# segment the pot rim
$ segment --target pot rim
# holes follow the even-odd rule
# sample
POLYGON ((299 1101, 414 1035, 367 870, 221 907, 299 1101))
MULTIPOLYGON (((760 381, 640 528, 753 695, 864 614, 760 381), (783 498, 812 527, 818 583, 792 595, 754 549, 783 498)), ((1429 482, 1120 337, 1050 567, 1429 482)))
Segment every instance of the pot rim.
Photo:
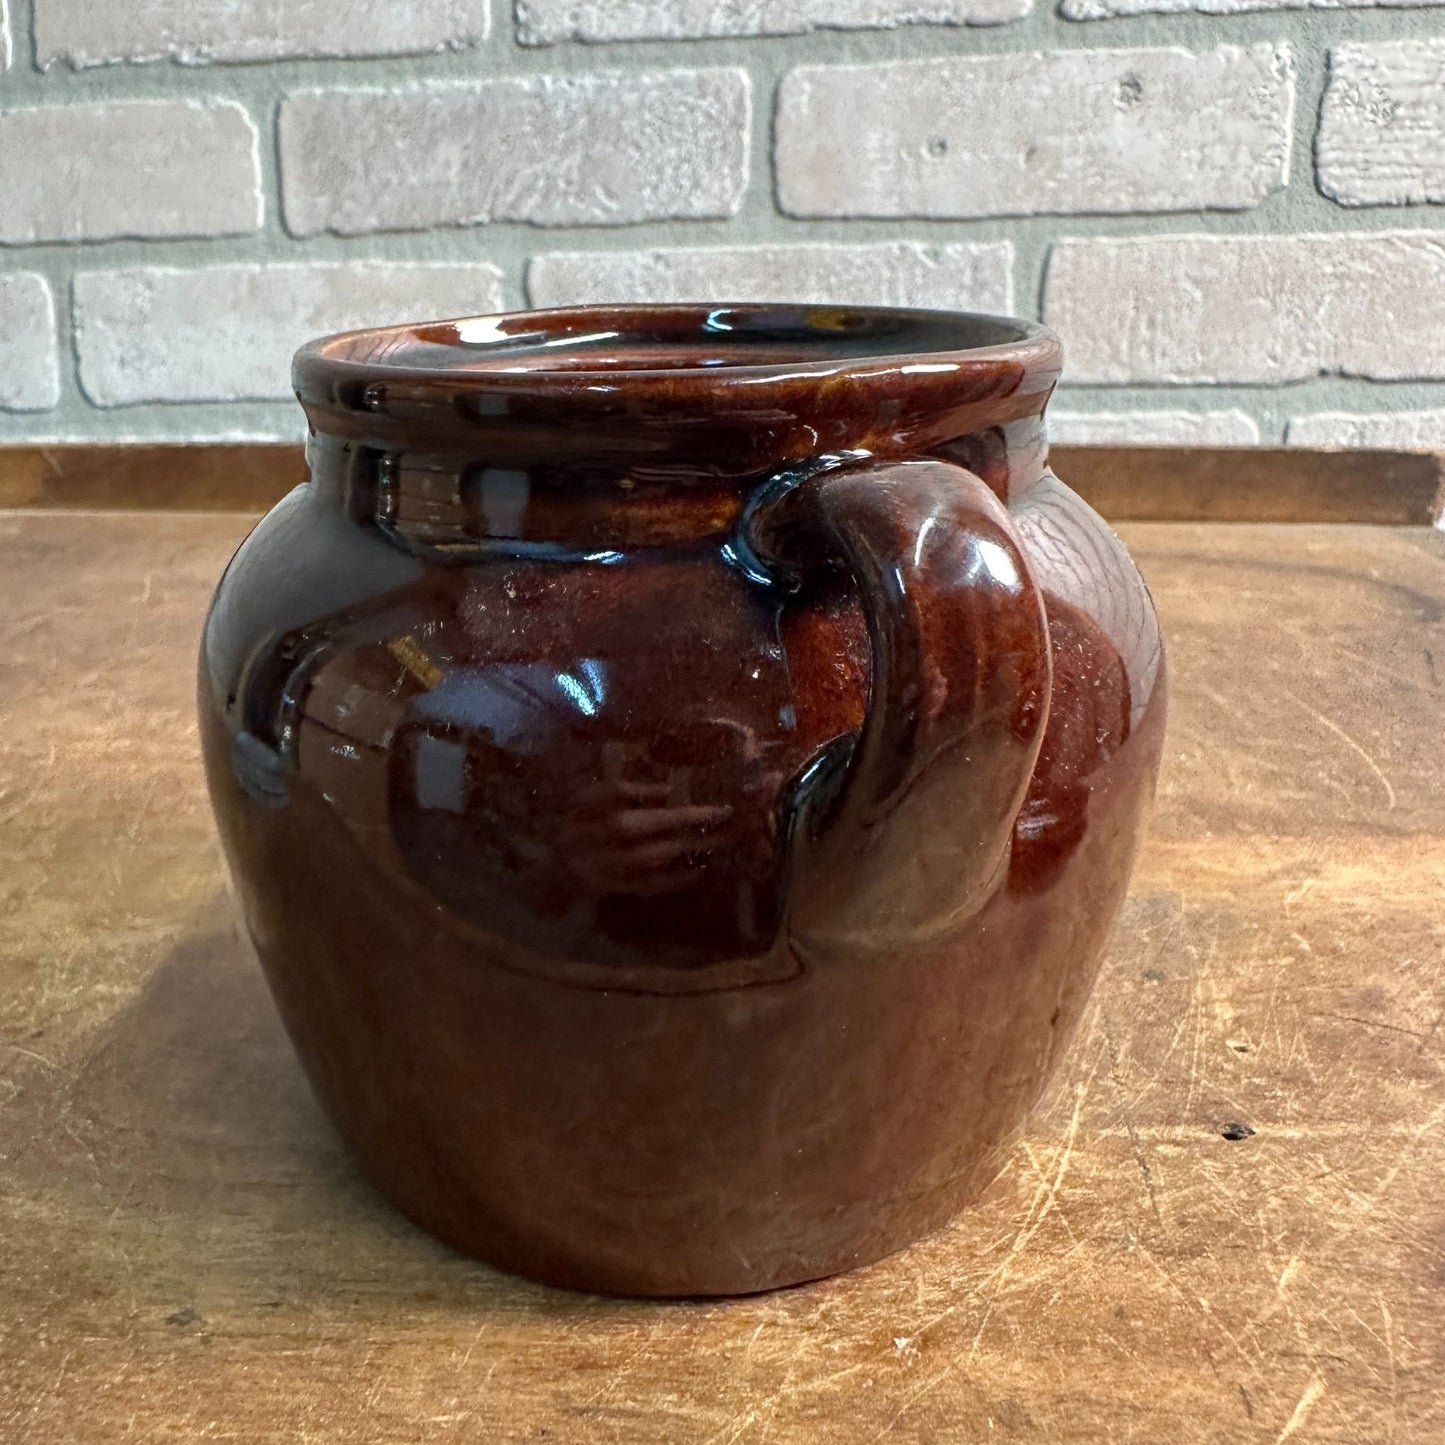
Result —
POLYGON ((1057 377, 1061 359, 1058 337, 1038 322, 981 313, 920 308, 845 306, 797 303, 714 302, 665 304, 604 304, 483 314, 429 322, 412 322, 340 332, 307 342, 295 355, 292 381, 301 402, 353 411, 368 387, 393 381, 414 395, 423 388, 456 393, 570 394, 615 386, 634 392, 670 394, 680 401, 740 385, 750 388, 832 376, 889 378, 1000 370, 1057 377), (661 352, 676 347, 676 358, 640 364, 602 362, 609 341, 620 347, 650 343, 661 352), (749 361, 745 346, 762 335, 786 353, 749 361))

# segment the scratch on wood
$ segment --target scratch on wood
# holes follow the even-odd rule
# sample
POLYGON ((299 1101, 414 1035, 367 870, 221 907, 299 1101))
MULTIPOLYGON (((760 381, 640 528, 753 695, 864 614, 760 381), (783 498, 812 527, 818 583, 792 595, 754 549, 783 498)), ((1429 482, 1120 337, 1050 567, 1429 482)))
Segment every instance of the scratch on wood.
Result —
POLYGON ((1399 1398, 1398 1377, 1394 1337, 1393 1318, 1382 1294, 1377 1294, 1377 1301, 1385 1328, 1385 1339, 1390 1379, 1391 1439, 1395 1439, 1398 1433, 1399 1419, 1399 1398))
POLYGON ((1436 1016, 1429 1029, 1424 1036, 1419 1046, 1418 1052, 1423 1052, 1433 1041, 1445 1019, 1445 1009, 1442 1009, 1436 1016))
POLYGON ((587 1396, 577 1402, 578 1408, 585 1409, 595 1406, 619 1389, 641 1359, 649 1352, 655 1341, 660 1325, 655 1321, 646 1336, 637 1347, 615 1365, 604 1382, 587 1396))
POLYGON ((1386 1192, 1419 1142, 1445 1115, 1445 1103, 1441 1103, 1420 1126, 1410 1132, 1393 1165, 1376 1187, 1360 1206, 1361 1212, 1369 1212, 1386 1192))
MULTIPOLYGON (((1319 882, 1318 877, 1310 877, 1303 880, 1300 884, 1286 892, 1284 896, 1284 903, 1286 912, 1315 888, 1319 882)), ((1296 933, 1293 937, 1299 937, 1296 933)))
POLYGON ((865 1360, 824 1375, 811 1377, 794 1388, 795 1395, 814 1394, 826 1390, 836 1382, 870 1368, 874 1367, 875 1361, 865 1360))
POLYGON ((1239 1336, 1230 1330, 1212 1308, 1207 1298, 1197 1297, 1197 1303, 1202 1313, 1228 1342, 1240 1358, 1252 1369, 1258 1369, 1264 1355, 1264 1351, 1257 1341, 1250 1340, 1250 1344, 1254 1352, 1253 1356, 1247 1351, 1239 1336))
POLYGON ((4 1047, 14 1052, 35 1060, 48 1068, 53 1070, 56 1066, 54 1062, 40 1053, 25 1047, 15 1044, 5 1043, 4 1047))
POLYGON ((912 1338, 923 1339, 930 1330, 947 1318, 953 1315, 957 1309, 957 1305, 949 1305, 922 1323, 914 1326, 912 1338))
POLYGON ((967 1360, 972 1360, 989 1322, 995 1304, 1012 1265, 1032 1240, 1053 1207, 1072 1158, 1080 1118, 1087 1093, 1087 1084, 1077 1086, 1073 1113, 1052 1179, 1042 1178, 1024 1220, 1017 1233, 1006 1257, 985 1282, 985 1287, 991 1287, 988 1301, 967 1355, 967 1360))
POLYGON ((738 1440, 746 1429, 753 1424, 756 1419, 756 1410, 749 1409, 743 1417, 735 1422, 729 1422, 731 1427, 728 1434, 712 1437, 719 1445, 731 1445, 738 1440))
POLYGON ((1280 694, 1313 717, 1341 740, 1361 758, 1382 786, 1386 799, 1386 811, 1392 811, 1396 805, 1396 795, 1390 780, 1369 752, 1333 720, 1285 688, 1280 688, 1280 694))
MULTIPOLYGON (((1021 1146, 1028 1160, 1035 1177, 1042 1181, 1045 1177, 1045 1171, 1032 1147, 1024 1140, 1021 1146)), ((1062 1209, 1058 1211, 1060 1223, 1069 1235, 1070 1239, 1077 1243, 1077 1238, 1062 1209)))
POLYGON ((893 1428, 904 1415, 909 1410, 947 1378, 952 1371, 952 1362, 946 1362, 944 1366, 906 1395, 883 1428, 880 1438, 885 1437, 892 1432, 893 1428))
MULTIPOLYGON (((1346 1310, 1350 1316, 1381 1349, 1385 1357, 1391 1379, 1392 1405, 1394 1401, 1393 1388, 1392 1346, 1360 1313, 1354 1306, 1346 1304, 1346 1310)), ((1376 1365, 1363 1357, 1361 1352, 1361 1362, 1376 1380, 1382 1380, 1386 1374, 1376 1365)))
POLYGON ((1310 1013, 1309 1017, 1335 1020, 1397 1033, 1428 1042, 1429 1034, 1379 1020, 1373 1020, 1351 1015, 1326 1011, 1319 1011, 1310 1013))
MULTIPOLYGON (((1157 1225, 1162 1233, 1165 1227, 1164 1220, 1154 1179, 1137 1127, 1129 1115, 1125 1113, 1123 1125, 1130 1143, 1132 1153, 1147 1195, 1157 1225)), ((1124 1081, 1120 1052, 1110 1032, 1105 1030, 1103 1038, 1104 1046, 1110 1057, 1110 1076, 1113 1083, 1122 1090, 1124 1081)))
POLYGON ((1276 1439, 1275 1445, 1282 1445, 1300 1428, 1318 1400, 1325 1393, 1326 1385, 1322 1377, 1316 1375, 1310 1381, 1288 1420, 1276 1439))
POLYGON ((482 1340, 490 1327, 489 1322, 483 1322, 478 1329, 474 1338, 468 1346, 459 1363, 459 1367, 466 1367, 476 1347, 482 1340))
POLYGON ((1282 1296, 1299 1271, 1301 1263, 1298 1253, 1292 1255, 1282 1271, 1277 1281, 1276 1289, 1278 1295, 1282 1296))

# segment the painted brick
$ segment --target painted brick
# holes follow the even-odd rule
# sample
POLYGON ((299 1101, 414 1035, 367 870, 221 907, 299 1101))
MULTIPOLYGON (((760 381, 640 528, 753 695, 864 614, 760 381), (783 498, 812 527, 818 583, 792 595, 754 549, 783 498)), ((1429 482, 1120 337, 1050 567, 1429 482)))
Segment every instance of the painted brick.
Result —
POLYGON ((1183 49, 1087 50, 795 69, 781 83, 775 152, 782 209, 799 216, 955 217, 1014 214, 1239 209, 1255 206, 1288 179, 1294 70, 1287 48, 1262 44, 1194 53, 1183 49))
POLYGON ((607 253, 569 252, 544 254, 531 260, 528 275, 530 297, 534 305, 563 305, 602 300, 649 301, 731 299, 815 301, 851 305, 903 305, 1008 312, 1012 305, 1012 247, 1006 242, 930 246, 905 242, 864 245, 812 244, 607 253))
POLYGON ((1059 444, 1234 446, 1257 444, 1260 440, 1258 424, 1241 410, 1195 412, 1176 410, 1078 413, 1050 410, 1047 419, 1049 441, 1059 444))
POLYGON ((289 229, 302 236, 327 231, 344 234, 473 225, 500 219, 550 225, 614 225, 671 217, 723 217, 738 210, 747 182, 750 91, 746 72, 732 69, 515 78, 377 91, 302 91, 287 98, 280 117, 280 142, 285 213, 289 229))
POLYGON ((1183 236, 1062 241, 1052 251, 1045 283, 1044 316, 1064 339, 1069 380, 1104 384, 1226 382, 1275 384, 1332 374, 1388 379, 1445 377, 1445 237, 1428 231, 1286 236, 1183 236))
POLYGON ((56 324, 51 290, 44 276, 27 272, 0 274, 0 411, 41 411, 54 407, 59 399, 59 372, 56 324))
POLYGON ((1326 194, 1344 205, 1406 204, 1445 201, 1445 39, 1341 45, 1331 52, 1329 81, 1323 103, 1316 149, 1318 187, 1326 194))
POLYGON ((122 237, 162 237, 240 234, 260 227, 263 211, 256 128, 245 111, 232 102, 179 99, 37 107, 0 112, 0 156, 23 157, 25 163, 7 166, 0 192, 0 242, 89 241, 122 237))
POLYGON ((1424 409, 1374 414, 1355 414, 1336 412, 1310 414, 1292 418, 1287 425, 1286 439, 1291 445, 1413 450, 1445 450, 1445 409, 1424 409))
POLYGON ((35 0, 36 57, 43 69, 59 61, 77 68, 116 63, 174 59, 188 64, 273 60, 285 58, 402 55, 471 47, 483 42, 489 30, 488 0, 320 0, 112 0, 35 0))
POLYGON ((498 310, 502 302, 501 273, 490 264, 347 263, 306 265, 234 265, 191 269, 147 268, 79 273, 74 282, 75 324, 82 388, 96 405, 113 406, 156 401, 265 400, 288 397, 291 353, 305 340, 329 332, 401 320, 452 317, 498 310))
POLYGON ((893 29, 909 25, 995 25, 1019 18, 1030 12, 1033 0, 768 0, 740 5, 736 0, 517 0, 518 39, 525 45, 545 45, 568 41, 591 42, 801 34, 820 29, 893 29))
POLYGON ((1445 0, 1060 0, 1059 13, 1069 20, 1080 21, 1117 18, 1143 14, 1204 14, 1224 16, 1263 11, 1311 9, 1333 10, 1344 9, 1413 9, 1445 4, 1445 0))

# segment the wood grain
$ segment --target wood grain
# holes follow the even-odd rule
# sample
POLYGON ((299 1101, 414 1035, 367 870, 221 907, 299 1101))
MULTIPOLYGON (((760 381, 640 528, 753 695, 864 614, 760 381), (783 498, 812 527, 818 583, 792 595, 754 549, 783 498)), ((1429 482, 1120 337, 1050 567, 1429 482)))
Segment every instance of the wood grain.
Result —
MULTIPOLYGON (((1050 453, 1054 469, 1109 520, 1352 522, 1405 525, 1438 521, 1445 499, 1445 455, 1436 453, 1256 447, 1229 448, 1058 446, 1050 453)), ((69 445, 0 447, 0 508, 265 510, 307 474, 302 447, 282 444, 240 443, 188 445, 69 445)))
POLYGON ((80 515, 0 514, 0 1439, 37 1445, 132 1441, 868 1441, 1427 1442, 1445 1438, 1445 748, 1445 538, 1424 528, 1135 525, 1126 534, 1155 591, 1172 651, 1175 704, 1157 815, 1104 975, 1055 1093, 987 1198, 947 1230, 870 1269, 830 1282, 736 1302, 650 1305, 563 1295, 497 1275, 430 1242, 372 1196, 317 1113, 238 928, 202 793, 191 710, 194 646, 209 589, 248 521, 229 515, 80 515))
POLYGON ((0 508, 123 509, 209 511, 266 510, 307 475, 304 451, 300 445, 239 443, 182 445, 96 445, 74 444, 0 447, 0 508))
POLYGON ((1053 469, 1110 521, 1349 522, 1403 525, 1438 521, 1445 496, 1445 458, 1436 453, 1260 447, 1235 448, 1059 446, 1050 451, 1053 469))

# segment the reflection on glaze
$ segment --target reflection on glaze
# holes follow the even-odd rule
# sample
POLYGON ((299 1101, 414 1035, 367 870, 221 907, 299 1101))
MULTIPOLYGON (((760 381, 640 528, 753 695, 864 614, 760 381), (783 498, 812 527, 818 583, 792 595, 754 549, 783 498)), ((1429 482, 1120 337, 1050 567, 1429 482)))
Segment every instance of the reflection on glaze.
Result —
POLYGON ((250 927, 287 1024, 327 1106, 381 1188, 428 1228, 492 1261, 561 1283, 640 1293, 716 1293, 786 1284, 874 1258, 942 1221, 990 1177, 1080 1013, 1123 890, 1158 759, 1164 715, 1162 653, 1149 599, 1112 532, 1045 469, 1041 419, 1058 356, 1046 333, 899 313, 701 307, 533 314, 376 334, 303 352, 296 375, 312 424, 312 479, 262 523, 227 570, 205 629, 200 679, 202 733, 214 805, 250 927))

